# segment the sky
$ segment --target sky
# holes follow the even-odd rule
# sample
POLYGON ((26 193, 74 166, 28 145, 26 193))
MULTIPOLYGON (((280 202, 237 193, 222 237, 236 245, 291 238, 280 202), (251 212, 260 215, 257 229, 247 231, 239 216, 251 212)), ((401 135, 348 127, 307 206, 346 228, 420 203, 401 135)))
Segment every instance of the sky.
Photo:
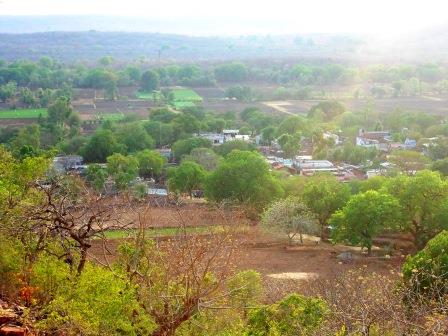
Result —
MULTIPOLYGON (((198 20, 204 19, 212 25, 214 19, 223 33, 232 33, 234 23, 238 22, 238 30, 239 34, 266 33, 307 33, 311 32, 397 34, 414 31, 435 25, 448 23, 448 0, 287 0, 218 0, 167 0, 163 1, 145 0, 0 0, 0 15, 88 15, 142 17, 150 19, 180 20, 194 24, 198 20), (263 28, 263 22, 268 24, 263 28)), ((208 32, 205 24, 204 35, 208 32)))

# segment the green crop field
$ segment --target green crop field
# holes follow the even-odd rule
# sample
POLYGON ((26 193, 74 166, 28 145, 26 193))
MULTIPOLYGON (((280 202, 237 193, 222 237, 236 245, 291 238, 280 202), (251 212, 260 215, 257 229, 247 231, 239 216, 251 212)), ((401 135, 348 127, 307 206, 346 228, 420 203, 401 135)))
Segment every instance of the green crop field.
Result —
POLYGON ((193 102, 189 101, 175 101, 171 104, 176 108, 179 109, 190 107, 192 107, 196 106, 193 102))
POLYGON ((153 100, 155 99, 157 101, 162 100, 162 94, 159 92, 149 92, 137 91, 135 94, 135 95, 138 99, 145 100, 153 100))
POLYGON ((46 108, 43 108, 39 109, 26 109, 4 110, 0 110, 0 119, 35 119, 39 118, 39 116, 43 117, 47 117, 48 113, 46 108))
POLYGON ((98 113, 97 118, 103 120, 120 121, 123 120, 125 116, 124 115, 123 113, 105 113, 101 114, 99 114, 98 113))
POLYGON ((203 98, 198 94, 194 91, 190 89, 175 89, 171 91, 172 101, 176 102, 180 101, 193 102, 202 102, 203 98))
MULTIPOLYGON (((145 230, 145 235, 148 237, 162 237, 173 236, 184 233, 192 234, 196 234, 217 233, 225 229, 221 226, 216 226, 210 227, 202 226, 200 227, 188 227, 185 229, 181 229, 174 227, 150 228, 145 230)), ((125 229, 121 230, 113 230, 104 232, 107 239, 119 239, 130 238, 134 237, 138 233, 138 229, 130 229, 126 230, 125 229)), ((239 228, 239 230, 243 231, 247 228, 239 228)))

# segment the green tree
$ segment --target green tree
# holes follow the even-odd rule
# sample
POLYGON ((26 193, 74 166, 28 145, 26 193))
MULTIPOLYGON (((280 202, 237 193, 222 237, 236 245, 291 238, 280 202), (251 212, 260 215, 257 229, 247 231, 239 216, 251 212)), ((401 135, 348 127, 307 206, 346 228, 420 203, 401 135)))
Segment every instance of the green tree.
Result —
POLYGON ((86 175, 86 179, 95 191, 100 192, 103 190, 106 180, 108 176, 107 170, 103 168, 98 164, 90 164, 87 169, 86 175))
POLYGON ((253 145, 249 143, 242 140, 231 140, 233 141, 228 141, 223 144, 219 146, 215 147, 215 151, 220 155, 225 157, 234 150, 245 151, 255 151, 256 147, 253 145))
POLYGON ((146 177, 157 177, 161 175, 163 167, 166 162, 165 156, 164 158, 159 152, 146 149, 142 151, 136 153, 135 156, 138 162, 139 170, 139 175, 146 177))
POLYGON ((231 303, 238 309, 243 311, 245 317, 247 309, 251 308, 259 304, 261 300, 263 292, 262 279, 260 273, 253 270, 246 270, 240 272, 236 274, 231 278, 227 282, 227 286, 229 290, 231 303))
POLYGON ((401 206, 401 212, 404 219, 403 230, 411 233, 417 247, 421 248, 432 238, 443 229, 447 229, 448 209, 446 205, 446 199, 448 195, 448 185, 446 180, 442 179, 439 173, 423 170, 415 174, 415 176, 401 176, 388 180, 385 186, 385 191, 394 196, 399 202, 401 206))
POLYGON ((128 153, 131 153, 147 149, 150 149, 154 147, 154 141, 151 137, 146 131, 140 122, 134 122, 130 123, 126 123, 119 127, 116 131, 116 139, 121 143, 125 145, 128 153))
POLYGON ((14 97, 17 91, 17 84, 14 82, 7 82, 9 83, 0 86, 0 99, 1 101, 6 103, 8 100, 14 97))
POLYGON ((389 161, 395 164, 404 172, 410 175, 414 175, 416 171, 424 169, 426 165, 430 160, 420 152, 404 150, 398 150, 392 152, 389 156, 389 161))
POLYGON ((188 194, 191 198, 194 190, 202 189, 207 173, 203 167, 198 164, 194 162, 188 161, 184 161, 176 168, 172 168, 168 170, 168 184, 170 189, 174 191, 188 194))
POLYGON ((373 243, 373 238, 387 230, 395 228, 399 226, 400 219, 400 207, 398 201, 392 196, 372 190, 353 196, 343 208, 332 215, 329 221, 329 223, 332 228, 332 232, 331 236, 333 240, 338 242, 347 241, 352 244, 359 244, 362 248, 366 247, 370 256, 373 243))
POLYGON ((20 128, 18 133, 13 139, 11 143, 12 147, 14 151, 19 152, 22 147, 27 146, 31 147, 35 151, 40 150, 40 141, 41 133, 40 126, 36 124, 33 124, 28 126, 20 128))
POLYGON ((430 170, 437 171, 443 175, 444 177, 448 176, 448 158, 443 159, 433 162, 433 163, 430 170))
POLYGON ((125 156, 119 153, 115 153, 107 158, 107 170, 114 180, 115 183, 118 190, 125 190, 129 185, 138 175, 138 160, 131 156, 125 156))
POLYGON ((219 163, 221 159, 221 157, 215 153, 212 149, 208 148, 194 148, 189 155, 184 156, 183 160, 192 161, 197 163, 202 166, 205 170, 210 171, 215 170, 219 163))
POLYGON ((295 237, 298 235, 301 243, 303 243, 303 234, 309 234, 314 235, 320 233, 320 227, 314 215, 302 201, 296 197, 288 197, 288 198, 277 201, 270 205, 268 209, 263 213, 262 224, 265 229, 272 232, 277 232, 288 237, 290 243, 292 243, 295 237))
POLYGON ((297 155, 301 147, 301 133, 297 131, 294 135, 286 134, 284 134, 278 138, 278 142, 280 145, 283 151, 285 157, 292 159, 294 159, 296 155, 297 155))
POLYGON ((108 129, 98 129, 91 137, 84 147, 82 148, 81 152, 86 162, 100 162, 98 163, 106 162, 106 158, 114 153, 119 152, 124 152, 125 150, 123 146, 119 145, 112 131, 108 129))
POLYGON ((430 240, 423 249, 415 255, 408 257, 402 268, 404 285, 411 290, 411 296, 418 296, 422 295, 429 299, 434 299, 438 300, 448 293, 448 231, 444 230, 430 240))
POLYGON ((249 205, 256 208, 262 208, 272 200, 282 195, 283 191, 278 184, 269 171, 269 167, 267 163, 261 155, 255 152, 234 150, 222 161, 214 172, 207 178, 205 189, 207 197, 211 200, 219 202, 227 200, 249 205))
POLYGON ((184 155, 186 155, 190 154, 193 149, 198 148, 210 148, 212 144, 211 144, 210 140, 203 138, 197 137, 194 137, 190 138, 176 141, 172 146, 172 150, 174 157, 177 161, 180 161, 184 155))
POLYGON ((142 91, 148 92, 152 92, 153 90, 157 90, 159 89, 160 81, 158 73, 154 71, 150 70, 148 70, 143 73, 141 77, 140 84, 142 91))
POLYGON ((321 227, 322 236, 326 236, 326 228, 329 219, 332 214, 343 207, 350 197, 350 190, 348 186, 339 182, 334 176, 328 175, 317 175, 308 180, 305 185, 302 196, 304 202, 308 207, 316 216, 321 227))
POLYGON ((296 294, 290 294, 279 302, 260 308, 254 309, 250 312, 249 317, 248 326, 246 336, 267 336, 280 335, 285 336, 308 335, 312 335, 314 330, 322 323, 325 317, 329 312, 326 302, 318 298, 309 298, 296 294))
POLYGON ((70 100, 65 97, 59 97, 54 103, 49 106, 48 111, 48 121, 55 124, 60 125, 65 124, 68 120, 73 111, 70 100))

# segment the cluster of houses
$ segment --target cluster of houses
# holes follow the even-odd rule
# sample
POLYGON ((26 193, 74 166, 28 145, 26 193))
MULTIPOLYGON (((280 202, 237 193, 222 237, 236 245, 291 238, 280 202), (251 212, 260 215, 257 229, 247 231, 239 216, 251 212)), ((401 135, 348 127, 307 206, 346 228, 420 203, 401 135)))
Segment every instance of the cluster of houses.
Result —
POLYGON ((234 140, 240 140, 248 142, 252 140, 250 135, 243 135, 239 134, 239 130, 233 129, 225 129, 220 133, 200 133, 198 136, 202 138, 208 139, 214 146, 222 145, 226 142, 234 140))
POLYGON ((389 152, 393 150, 400 149, 411 150, 416 148, 417 144, 416 140, 407 138, 404 143, 393 141, 390 131, 365 131, 364 129, 360 129, 357 137, 356 138, 356 145, 359 146, 369 148, 375 148, 378 150, 385 152, 389 152))

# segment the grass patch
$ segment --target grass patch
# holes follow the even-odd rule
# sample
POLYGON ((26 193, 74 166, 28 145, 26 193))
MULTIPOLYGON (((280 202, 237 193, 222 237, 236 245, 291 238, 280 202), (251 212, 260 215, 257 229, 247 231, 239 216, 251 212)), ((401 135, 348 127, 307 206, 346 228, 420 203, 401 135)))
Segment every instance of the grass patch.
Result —
POLYGON ((153 92, 137 91, 135 94, 135 95, 138 99, 145 100, 149 100, 153 101, 154 100, 159 101, 163 99, 163 97, 161 93, 159 92, 153 92))
POLYGON ((172 102, 202 102, 203 98, 198 94, 194 91, 190 89, 175 89, 170 92, 172 102))
MULTIPOLYGON (((176 227, 150 228, 145 230, 145 235, 150 238, 151 237, 164 237, 175 236, 184 232, 191 234, 219 233, 220 231, 224 230, 224 226, 201 226, 199 227, 188 227, 184 230, 176 227)), ((121 230, 113 230, 104 232, 107 239, 119 239, 130 238, 134 237, 138 233, 138 229, 125 229, 121 230)), ((246 230, 246 227, 240 227, 236 230, 239 232, 246 230)))
POLYGON ((191 107, 195 107, 197 105, 193 102, 187 101, 175 101, 171 104, 177 109, 179 109, 191 107))
POLYGON ((18 109, 4 110, 0 110, 0 119, 36 119, 40 117, 40 116, 44 118, 48 116, 48 113, 46 108, 42 108, 38 109, 18 109))

